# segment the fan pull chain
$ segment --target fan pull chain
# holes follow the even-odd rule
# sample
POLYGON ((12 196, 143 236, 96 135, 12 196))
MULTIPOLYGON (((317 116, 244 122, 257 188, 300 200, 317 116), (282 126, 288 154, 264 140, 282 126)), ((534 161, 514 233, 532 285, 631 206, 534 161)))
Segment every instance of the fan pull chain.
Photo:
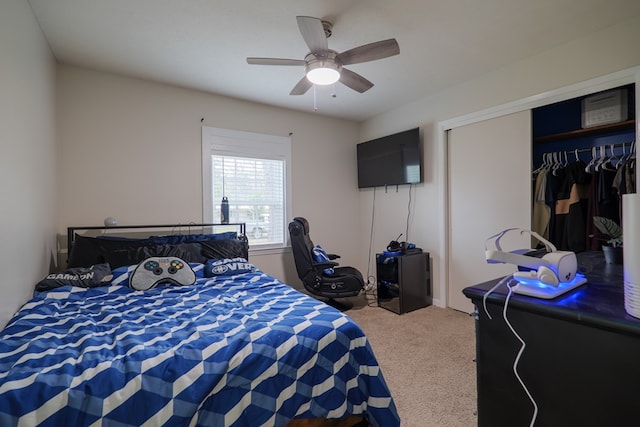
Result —
POLYGON ((316 85, 313 85, 313 110, 314 112, 318 110, 317 106, 316 91, 316 85))

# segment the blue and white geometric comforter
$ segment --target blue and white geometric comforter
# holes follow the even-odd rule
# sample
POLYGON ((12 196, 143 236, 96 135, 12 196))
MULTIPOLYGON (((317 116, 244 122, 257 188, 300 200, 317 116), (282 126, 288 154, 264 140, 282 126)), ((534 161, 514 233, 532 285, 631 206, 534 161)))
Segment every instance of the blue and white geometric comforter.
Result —
POLYGON ((87 426, 113 425, 124 426, 282 426, 294 418, 340 418, 351 414, 365 416, 372 426, 391 427, 400 425, 395 406, 371 348, 362 330, 346 315, 260 272, 208 279, 201 278, 192 286, 161 286, 145 291, 135 291, 126 286, 112 285, 89 289, 66 286, 37 294, 16 315, 0 334, 0 425, 87 426))

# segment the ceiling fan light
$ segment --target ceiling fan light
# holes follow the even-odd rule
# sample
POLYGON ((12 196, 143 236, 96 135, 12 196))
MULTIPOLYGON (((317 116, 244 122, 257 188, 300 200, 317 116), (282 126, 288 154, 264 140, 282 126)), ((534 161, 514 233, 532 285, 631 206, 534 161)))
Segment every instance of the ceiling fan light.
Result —
POLYGON ((336 83, 340 78, 340 74, 338 70, 334 68, 324 67, 309 70, 306 75, 309 81, 310 81, 314 84, 321 85, 328 85, 336 83))
POLYGON ((337 52, 331 51, 326 51, 322 57, 318 57, 313 54, 309 54, 305 59, 307 63, 305 71, 307 79, 312 83, 318 85, 328 85, 336 83, 340 78, 341 64, 335 58, 337 52))

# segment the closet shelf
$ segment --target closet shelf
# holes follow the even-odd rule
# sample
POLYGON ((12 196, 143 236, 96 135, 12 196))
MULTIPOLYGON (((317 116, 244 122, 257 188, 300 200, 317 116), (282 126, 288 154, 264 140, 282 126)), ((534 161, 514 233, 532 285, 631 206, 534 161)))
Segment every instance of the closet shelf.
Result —
POLYGON ((543 143, 556 141, 580 137, 589 136, 618 131, 631 130, 635 129, 635 120, 627 120, 627 121, 603 125, 595 127, 564 132, 537 137, 534 138, 534 143, 543 143))

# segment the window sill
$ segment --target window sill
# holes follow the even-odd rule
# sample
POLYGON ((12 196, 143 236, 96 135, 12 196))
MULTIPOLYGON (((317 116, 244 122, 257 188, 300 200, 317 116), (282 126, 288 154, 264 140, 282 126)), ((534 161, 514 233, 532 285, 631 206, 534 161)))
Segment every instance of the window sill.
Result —
POLYGON ((257 248, 249 248, 249 256, 258 256, 271 255, 282 254, 291 252, 291 246, 283 246, 285 247, 257 248))

